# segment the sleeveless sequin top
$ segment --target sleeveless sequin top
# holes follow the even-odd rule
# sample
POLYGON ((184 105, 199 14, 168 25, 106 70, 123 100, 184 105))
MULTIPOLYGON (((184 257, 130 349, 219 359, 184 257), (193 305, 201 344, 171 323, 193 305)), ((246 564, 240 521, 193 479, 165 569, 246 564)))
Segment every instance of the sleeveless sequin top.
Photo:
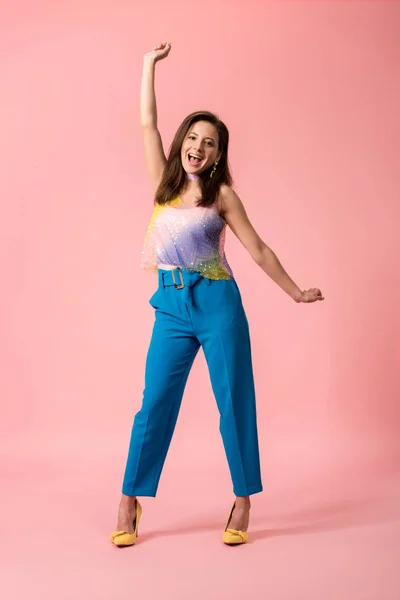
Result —
POLYGON ((167 204, 155 206, 146 235, 141 260, 141 267, 145 269, 153 269, 173 267, 178 267, 193 272, 198 272, 205 277, 211 279, 233 279, 233 274, 226 259, 224 249, 226 230, 226 222, 219 214, 217 206, 203 207, 192 205, 186 206, 179 197, 167 204))

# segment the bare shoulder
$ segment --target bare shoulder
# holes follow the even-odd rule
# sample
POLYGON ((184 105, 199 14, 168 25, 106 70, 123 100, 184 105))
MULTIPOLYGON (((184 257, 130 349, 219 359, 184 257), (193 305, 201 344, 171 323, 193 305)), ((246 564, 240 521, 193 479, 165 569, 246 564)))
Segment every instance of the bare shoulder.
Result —
POLYGON ((232 187, 226 184, 222 184, 220 187, 219 194, 221 200, 229 202, 233 200, 235 196, 237 196, 236 192, 234 191, 232 187))
POLYGON ((221 216, 225 215, 236 208, 242 203, 238 195, 233 188, 226 184, 222 184, 220 188, 218 196, 218 200, 219 208, 221 216))
POLYGON ((223 216, 232 211, 242 206, 242 203, 238 195, 233 188, 225 184, 222 184, 219 191, 218 202, 221 215, 223 216))

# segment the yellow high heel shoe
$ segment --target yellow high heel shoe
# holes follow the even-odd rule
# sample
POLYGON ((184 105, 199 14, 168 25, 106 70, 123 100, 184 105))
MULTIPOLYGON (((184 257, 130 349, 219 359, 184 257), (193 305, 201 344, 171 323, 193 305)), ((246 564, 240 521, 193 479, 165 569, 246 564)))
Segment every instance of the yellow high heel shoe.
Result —
POLYGON ((133 522, 133 526, 134 530, 133 533, 128 533, 123 530, 113 532, 110 537, 110 541, 112 541, 116 546, 121 547, 134 545, 138 536, 138 528, 140 519, 142 512, 142 508, 138 500, 135 498, 135 503, 136 513, 135 518, 133 522))
POLYGON ((228 527, 231 520, 232 516, 235 506, 235 501, 230 513, 222 538, 223 542, 228 545, 235 545, 247 543, 249 538, 248 533, 241 530, 237 530, 229 528, 228 527))

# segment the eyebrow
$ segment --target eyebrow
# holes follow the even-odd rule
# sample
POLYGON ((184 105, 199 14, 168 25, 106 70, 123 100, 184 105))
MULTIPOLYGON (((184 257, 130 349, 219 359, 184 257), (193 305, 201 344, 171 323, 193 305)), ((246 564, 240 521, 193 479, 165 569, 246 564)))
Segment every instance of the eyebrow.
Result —
MULTIPOLYGON (((192 131, 191 131, 187 134, 190 135, 194 135, 198 137, 198 134, 192 131)), ((210 137, 206 137, 205 139, 207 139, 212 140, 215 144, 216 142, 216 140, 214 138, 210 137)))

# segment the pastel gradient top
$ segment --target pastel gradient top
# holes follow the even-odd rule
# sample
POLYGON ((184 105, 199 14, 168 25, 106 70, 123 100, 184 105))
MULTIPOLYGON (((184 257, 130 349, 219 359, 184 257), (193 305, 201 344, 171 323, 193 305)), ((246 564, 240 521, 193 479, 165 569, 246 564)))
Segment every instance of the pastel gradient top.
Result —
POLYGON ((178 196, 176 199, 164 205, 156 205, 154 209, 145 239, 141 262, 142 268, 147 269, 178 267, 194 272, 198 272, 210 279, 233 279, 233 275, 225 256, 224 248, 226 229, 226 222, 219 214, 217 206, 205 207, 184 204, 178 196))

